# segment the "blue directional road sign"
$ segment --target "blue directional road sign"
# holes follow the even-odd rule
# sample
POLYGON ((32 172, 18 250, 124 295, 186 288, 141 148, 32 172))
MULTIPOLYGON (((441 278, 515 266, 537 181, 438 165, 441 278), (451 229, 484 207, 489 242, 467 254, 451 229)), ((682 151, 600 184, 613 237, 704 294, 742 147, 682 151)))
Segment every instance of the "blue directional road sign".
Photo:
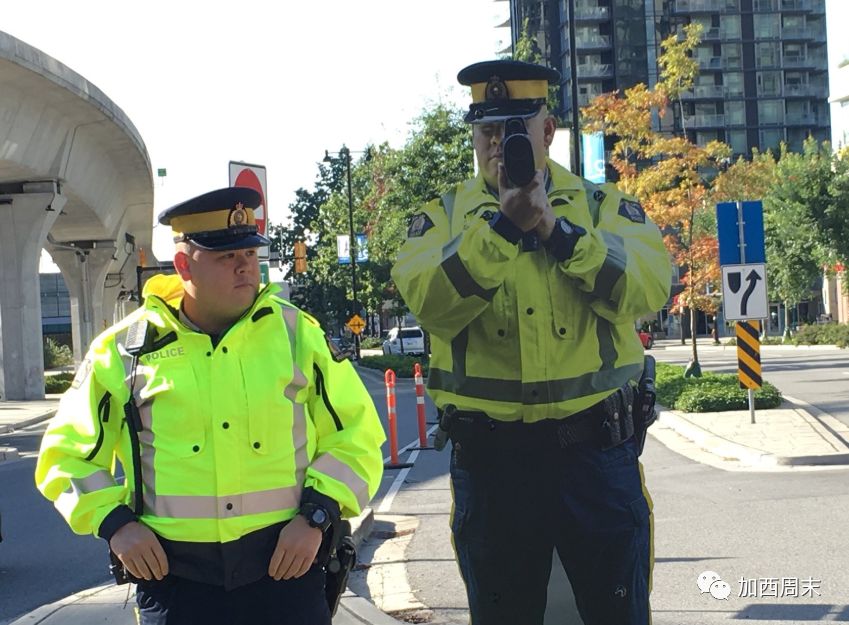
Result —
POLYGON ((743 243, 745 247, 745 256, 741 256, 740 237, 741 232, 738 217, 738 209, 736 201, 717 204, 717 218, 720 265, 766 263, 765 255, 763 221, 763 207, 761 201, 747 201, 742 203, 742 225, 743 243))

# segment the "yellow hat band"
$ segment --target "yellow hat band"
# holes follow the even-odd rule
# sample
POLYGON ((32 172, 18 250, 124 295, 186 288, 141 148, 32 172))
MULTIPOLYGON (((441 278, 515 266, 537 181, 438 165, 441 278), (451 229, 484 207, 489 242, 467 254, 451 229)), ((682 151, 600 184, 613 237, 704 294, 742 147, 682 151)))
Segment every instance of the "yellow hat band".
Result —
MULTIPOLYGON (((548 93, 548 81, 544 80, 508 80, 503 83, 506 87, 509 100, 516 100, 546 98, 548 93)), ((471 85, 473 103, 475 104, 487 101, 486 94, 489 82, 476 83, 471 85)))
POLYGON ((231 228, 256 225, 254 210, 237 204, 234 208, 172 217, 170 224, 175 236, 180 236, 203 232, 225 231, 231 228))

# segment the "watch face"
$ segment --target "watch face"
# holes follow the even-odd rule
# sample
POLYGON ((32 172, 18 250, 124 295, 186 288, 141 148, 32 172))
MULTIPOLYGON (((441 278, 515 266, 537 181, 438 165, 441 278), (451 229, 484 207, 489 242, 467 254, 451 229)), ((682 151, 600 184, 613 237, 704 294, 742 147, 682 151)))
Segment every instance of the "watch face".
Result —
POLYGON ((316 526, 320 526, 324 524, 327 520, 327 514, 325 510, 321 508, 316 508, 313 512, 311 516, 311 520, 316 526))

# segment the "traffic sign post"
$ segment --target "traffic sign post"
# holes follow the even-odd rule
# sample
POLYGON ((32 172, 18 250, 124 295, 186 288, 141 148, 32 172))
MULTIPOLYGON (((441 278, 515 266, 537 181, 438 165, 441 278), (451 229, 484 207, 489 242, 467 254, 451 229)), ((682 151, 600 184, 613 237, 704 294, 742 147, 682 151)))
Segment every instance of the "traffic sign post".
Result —
POLYGON ((754 389, 762 385, 760 361, 759 320, 768 317, 768 302, 766 278, 766 264, 763 225, 763 207, 760 201, 721 203, 717 205, 717 221, 720 262, 722 269, 723 303, 726 320, 737 320, 738 372, 741 386, 748 389, 748 400, 752 424, 755 423, 754 389))
POLYGON ((347 321, 346 325, 354 334, 358 335, 362 332, 365 327, 365 322, 359 315, 355 314, 347 321))

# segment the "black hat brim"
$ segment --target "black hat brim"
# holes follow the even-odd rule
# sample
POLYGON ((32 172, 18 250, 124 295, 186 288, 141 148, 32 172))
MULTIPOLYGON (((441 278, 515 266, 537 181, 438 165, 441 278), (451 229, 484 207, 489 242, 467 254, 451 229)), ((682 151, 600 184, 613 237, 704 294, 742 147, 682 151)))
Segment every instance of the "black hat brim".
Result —
POLYGON ((212 251, 224 251, 262 247, 270 245, 270 240, 266 237, 257 233, 252 234, 235 236, 231 235, 219 236, 197 236, 187 235, 185 240, 202 249, 212 251))
POLYGON ((494 103, 483 103, 473 104, 464 118, 465 122, 471 124, 478 124, 504 122, 508 119, 515 118, 528 119, 533 117, 539 113, 543 104, 542 102, 523 105, 516 105, 515 102, 502 104, 494 103))

